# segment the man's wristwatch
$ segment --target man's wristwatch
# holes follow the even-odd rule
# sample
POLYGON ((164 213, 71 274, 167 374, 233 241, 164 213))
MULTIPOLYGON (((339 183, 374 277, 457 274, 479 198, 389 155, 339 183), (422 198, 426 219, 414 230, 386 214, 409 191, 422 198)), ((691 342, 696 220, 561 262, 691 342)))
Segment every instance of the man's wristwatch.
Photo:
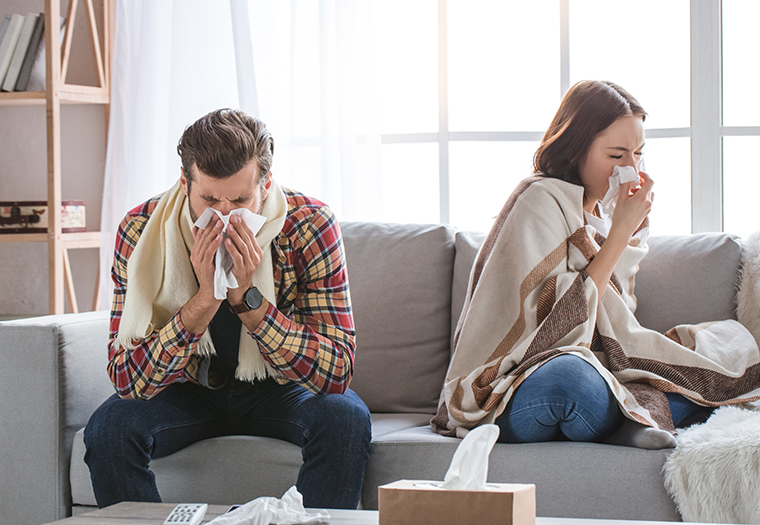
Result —
POLYGON ((262 305, 263 297, 260 291, 255 286, 249 288, 244 294, 242 303, 238 305, 230 305, 231 310, 237 314, 244 313, 249 311, 258 309, 262 305))

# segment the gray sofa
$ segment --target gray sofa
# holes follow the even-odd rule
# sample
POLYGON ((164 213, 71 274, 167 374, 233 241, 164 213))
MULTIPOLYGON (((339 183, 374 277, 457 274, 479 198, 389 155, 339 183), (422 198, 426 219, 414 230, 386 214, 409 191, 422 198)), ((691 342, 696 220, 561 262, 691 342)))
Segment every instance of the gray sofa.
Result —
MULTIPOLYGON (((373 442, 363 490, 363 508, 377 509, 377 486, 400 479, 442 479, 459 440, 433 434, 429 427, 450 356, 452 332, 460 311, 471 266, 484 234, 463 233, 441 225, 397 225, 366 223, 344 223, 343 230, 358 337, 355 375, 351 387, 363 398, 373 414, 373 442)), ((108 320, 107 311, 46 317, 0 323, 0 524, 39 524, 86 510, 95 504, 83 455, 82 429, 95 408, 114 391, 105 373, 108 320)), ((661 470, 669 450, 653 451, 599 444, 557 442, 530 444, 497 444, 490 457, 490 481, 533 483, 537 486, 537 514, 543 516, 656 520, 679 520, 676 510, 664 488, 661 470)), ((636 286, 639 322, 660 332, 677 324, 735 317, 735 289, 743 246, 738 238, 724 234, 704 234, 688 236, 652 238, 650 254, 642 263, 636 286)), ((268 438, 232 436, 201 441, 172 456, 152 462, 164 502, 241 503, 262 495, 280 496, 295 482, 302 458, 296 445, 268 438)))

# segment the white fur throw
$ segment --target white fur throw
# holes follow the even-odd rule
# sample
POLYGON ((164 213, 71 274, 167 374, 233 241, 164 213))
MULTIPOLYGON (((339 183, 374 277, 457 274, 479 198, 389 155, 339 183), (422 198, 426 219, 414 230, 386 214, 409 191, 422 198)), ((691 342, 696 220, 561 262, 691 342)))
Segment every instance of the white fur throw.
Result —
POLYGON ((684 521, 744 524, 760 524, 760 412, 755 409, 729 406, 719 408, 704 424, 693 426, 679 432, 676 437, 677 446, 664 464, 665 487, 673 499, 684 521))
MULTIPOLYGON (((684 521, 703 522, 760 524, 760 405, 756 402, 744 405, 720 407, 705 423, 679 431, 676 437, 677 446, 664 465, 665 486, 675 502, 684 521)), ((740 286, 737 296, 737 318, 760 343, 760 232, 752 234, 744 243, 740 286)))
POLYGON ((741 280, 739 290, 737 294, 737 318, 753 335, 760 346, 760 231, 749 236, 743 245, 741 280))

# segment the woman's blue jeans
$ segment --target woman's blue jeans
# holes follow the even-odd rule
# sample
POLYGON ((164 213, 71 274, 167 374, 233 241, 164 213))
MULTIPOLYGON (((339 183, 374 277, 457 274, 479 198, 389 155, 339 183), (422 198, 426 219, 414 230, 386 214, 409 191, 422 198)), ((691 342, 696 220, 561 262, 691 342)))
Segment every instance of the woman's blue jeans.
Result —
POLYGON ((213 390, 190 383, 172 384, 149 400, 124 400, 115 395, 104 402, 91 417, 85 430, 86 462, 89 467, 94 491, 99 508, 123 501, 161 502, 154 475, 149 469, 151 459, 167 456, 199 440, 230 434, 264 436, 286 440, 301 447, 304 460, 296 484, 306 507, 335 508, 356 508, 359 502, 371 437, 371 423, 369 411, 359 396, 350 390, 343 394, 316 395, 295 384, 279 385, 272 379, 253 384, 232 380, 219 390, 213 390))
MULTIPOLYGON (((592 365, 575 355, 565 354, 554 358, 540 366, 516 389, 505 410, 494 422, 501 428, 499 442, 522 443, 562 440, 599 442, 613 434, 623 423, 624 417, 606 382, 592 365)), ((678 394, 666 393, 675 426, 705 409, 678 394)))

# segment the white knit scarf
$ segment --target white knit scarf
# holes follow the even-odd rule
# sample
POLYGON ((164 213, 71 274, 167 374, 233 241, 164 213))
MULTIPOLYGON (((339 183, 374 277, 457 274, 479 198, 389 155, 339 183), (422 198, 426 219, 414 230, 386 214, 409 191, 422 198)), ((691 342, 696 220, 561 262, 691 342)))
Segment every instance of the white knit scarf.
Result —
MULTIPOLYGON (((163 327, 189 299, 197 293, 198 286, 189 257, 194 241, 187 199, 179 181, 162 196, 149 219, 129 260, 127 268, 127 290, 116 343, 127 349, 132 349, 141 341, 163 327)), ((271 243, 282 229, 287 213, 287 201, 281 187, 273 180, 260 214, 268 218, 255 238, 263 250, 263 257, 253 276, 251 285, 256 286, 270 303, 276 304, 271 243)), ((235 374, 239 380, 252 381, 278 375, 263 358, 254 339, 248 335, 246 326, 242 324, 238 359, 239 364, 235 374)), ((203 357, 216 353, 208 330, 205 331, 195 352, 203 357)))

